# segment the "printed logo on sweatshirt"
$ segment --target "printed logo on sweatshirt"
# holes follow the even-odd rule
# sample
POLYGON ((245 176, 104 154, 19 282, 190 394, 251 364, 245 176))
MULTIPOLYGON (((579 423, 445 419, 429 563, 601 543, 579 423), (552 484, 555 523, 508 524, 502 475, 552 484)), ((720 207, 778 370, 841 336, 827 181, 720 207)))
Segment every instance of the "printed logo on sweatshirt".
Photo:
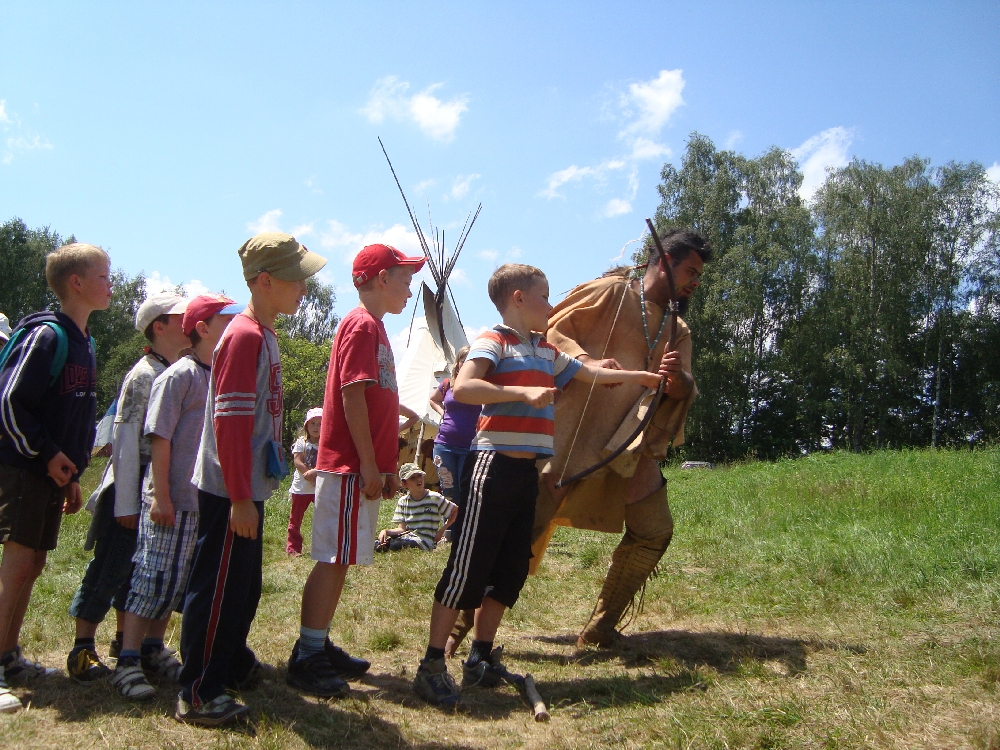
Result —
POLYGON ((283 394, 280 362, 271 365, 269 374, 268 385, 271 396, 267 401, 267 408, 268 412, 272 417, 277 418, 282 414, 283 402, 283 394))
POLYGON ((96 373, 90 367, 72 364, 67 364, 63 370, 60 382, 60 395, 76 391, 84 393, 76 395, 88 395, 92 387, 96 380, 96 373))

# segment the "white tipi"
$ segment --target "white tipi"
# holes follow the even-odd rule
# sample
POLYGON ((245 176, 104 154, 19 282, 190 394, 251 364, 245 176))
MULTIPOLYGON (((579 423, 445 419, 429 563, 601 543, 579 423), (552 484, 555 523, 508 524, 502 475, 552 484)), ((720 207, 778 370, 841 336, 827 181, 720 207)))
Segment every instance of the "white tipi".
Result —
POLYGON ((481 204, 467 218, 454 249, 449 255, 446 250, 443 231, 436 229, 429 218, 432 246, 428 241, 410 207, 384 147, 379 140, 421 245, 436 287, 433 291, 425 282, 421 282, 414 308, 414 315, 408 332, 406 349, 396 367, 396 373, 400 403, 415 412, 421 420, 404 435, 407 445, 400 447, 400 462, 416 460, 427 473, 429 483, 436 483, 437 477, 428 458, 430 452, 428 442, 436 435, 440 417, 430 406, 430 397, 434 388, 450 373, 458 350, 469 344, 449 284, 449 279, 466 240, 482 208, 481 204))

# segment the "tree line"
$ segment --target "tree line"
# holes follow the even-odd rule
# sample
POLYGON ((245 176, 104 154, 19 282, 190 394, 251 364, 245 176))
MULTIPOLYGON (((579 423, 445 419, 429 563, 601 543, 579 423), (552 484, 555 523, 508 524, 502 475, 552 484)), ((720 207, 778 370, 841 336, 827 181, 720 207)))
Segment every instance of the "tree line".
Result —
MULTIPOLYGON (((1000 192, 979 163, 950 163, 936 167, 916 156, 892 168, 857 159, 829 173, 811 202, 799 196, 803 177, 790 153, 776 147, 755 158, 716 148, 708 137, 693 133, 679 164, 663 166, 655 221, 660 231, 691 226, 710 239, 715 254, 684 316, 694 333, 694 374, 700 390, 689 417, 686 443, 676 457, 717 461, 788 456, 829 449, 860 450, 914 446, 974 446, 997 441, 1000 428, 1000 192)), ((290 443, 308 407, 321 405, 332 337, 337 324, 334 288, 313 280, 298 315, 279 320, 286 412, 285 440, 290 443)), ((44 255, 65 241, 49 228, 31 229, 15 218, 0 227, 0 308, 14 323, 29 312, 53 308, 56 303, 44 280, 44 255)), ((115 269, 112 307, 92 316, 91 328, 99 348, 99 406, 106 409, 146 341, 133 327, 134 313, 145 297, 145 276, 115 269)), ((642 248, 633 259, 644 263, 649 248, 642 248)))
MULTIPOLYGON (((892 167, 855 159, 843 168, 829 170, 822 186, 808 204, 799 194, 803 176, 788 152, 774 147, 755 159, 716 147, 706 136, 691 134, 679 166, 663 166, 655 221, 659 230, 692 226, 711 241, 715 254, 684 317, 694 332, 694 372, 701 394, 692 408, 681 456, 719 461, 751 457, 772 458, 834 448, 860 450, 914 446, 973 446, 997 440, 1000 431, 1000 192, 979 163, 950 163, 937 167, 916 156, 892 167)), ((633 259, 644 263, 649 248, 642 248, 633 259)))
MULTIPOLYGON (((307 281, 307 293, 296 316, 279 316, 276 326, 281 354, 285 408, 284 441, 291 445, 308 409, 322 404, 332 338, 339 320, 334 311, 336 300, 334 288, 312 278, 307 281)), ((98 389, 98 410, 102 415, 117 396, 124 377, 139 358, 148 342, 134 326, 136 312, 146 297, 146 275, 142 272, 132 275, 118 268, 112 268, 113 295, 109 309, 91 314, 89 327, 97 345, 98 389)), ((61 245, 77 241, 72 235, 65 239, 49 228, 29 229, 21 219, 14 218, 0 226, 0 311, 8 316, 12 326, 29 313, 58 307, 58 301, 46 285, 44 273, 45 255, 61 245)), ((236 291, 231 295, 238 299, 248 298, 249 294, 236 291)), ((182 285, 176 288, 180 294, 186 293, 182 285)))

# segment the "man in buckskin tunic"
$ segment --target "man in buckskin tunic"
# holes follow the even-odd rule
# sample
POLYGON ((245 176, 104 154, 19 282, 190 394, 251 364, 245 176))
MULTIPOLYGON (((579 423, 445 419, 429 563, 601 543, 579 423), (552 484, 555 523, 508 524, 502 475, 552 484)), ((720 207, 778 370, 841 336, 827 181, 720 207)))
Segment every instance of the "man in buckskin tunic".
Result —
MULTIPOLYGON (((617 269, 573 289, 551 312, 545 339, 572 357, 614 368, 655 370, 660 365, 670 373, 661 400, 648 426, 631 447, 605 467, 558 490, 555 484, 593 466, 610 453, 637 428, 653 394, 637 386, 591 387, 581 381, 566 389, 555 405, 554 455, 541 469, 534 527, 531 572, 535 573, 557 525, 615 533, 625 532, 612 557, 612 563, 591 616, 579 636, 577 646, 610 645, 618 638, 617 625, 669 545, 673 528, 666 487, 659 466, 670 446, 683 444, 685 418, 698 391, 691 373, 691 332, 682 320, 678 320, 674 350, 665 352, 670 335, 669 288, 666 271, 654 248, 641 277, 634 277, 629 268, 617 269)), ((661 238, 672 269, 681 315, 699 283, 704 264, 711 258, 711 250, 704 238, 690 230, 673 230, 661 238)), ((448 643, 447 652, 453 655, 472 622, 472 611, 463 613, 448 643)))

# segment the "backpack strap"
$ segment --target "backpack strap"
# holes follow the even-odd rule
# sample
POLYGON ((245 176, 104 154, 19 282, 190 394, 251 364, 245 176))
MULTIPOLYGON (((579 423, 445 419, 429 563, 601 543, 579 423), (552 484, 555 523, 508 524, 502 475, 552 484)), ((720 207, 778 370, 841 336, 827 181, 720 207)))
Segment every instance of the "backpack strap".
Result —
MULTIPOLYGON (((54 331, 57 337, 56 349, 50 369, 50 375, 49 386, 55 385, 65 365, 68 354, 68 337, 61 325, 53 321, 44 321, 38 325, 45 325, 54 331)), ((23 339, 30 327, 23 327, 16 330, 0 352, 0 370, 4 367, 12 352, 19 342, 23 339)), ((91 338, 92 346, 94 340, 91 338)))

